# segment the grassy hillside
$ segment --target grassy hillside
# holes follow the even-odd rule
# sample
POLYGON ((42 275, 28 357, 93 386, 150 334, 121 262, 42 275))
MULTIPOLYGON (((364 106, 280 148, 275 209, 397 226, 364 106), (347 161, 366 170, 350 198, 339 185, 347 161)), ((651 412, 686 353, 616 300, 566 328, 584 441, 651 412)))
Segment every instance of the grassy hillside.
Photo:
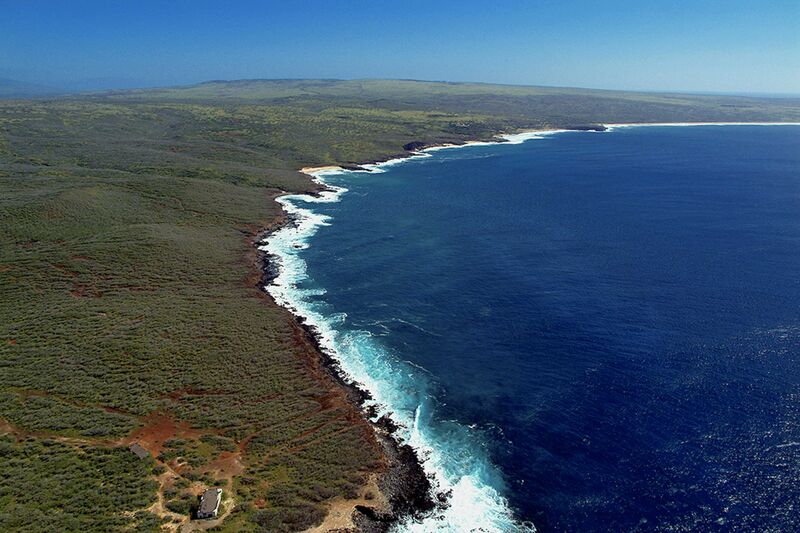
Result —
POLYGON ((0 531, 149 531, 186 521, 199 491, 208 486, 223 486, 231 513, 222 526, 225 531, 295 531, 320 521, 331 498, 363 496, 368 475, 383 469, 383 459, 371 431, 319 364, 316 354, 287 313, 271 304, 257 286, 259 275, 253 237, 281 220, 273 197, 281 191, 306 191, 313 185, 296 170, 304 166, 361 162, 400 153, 408 141, 457 142, 525 128, 580 125, 606 121, 774 120, 800 121, 799 101, 624 93, 567 89, 374 80, 370 81, 268 81, 214 82, 183 88, 108 93, 43 101, 0 100, 0 435, 0 531), (152 453, 142 461, 125 448, 138 441, 152 453))

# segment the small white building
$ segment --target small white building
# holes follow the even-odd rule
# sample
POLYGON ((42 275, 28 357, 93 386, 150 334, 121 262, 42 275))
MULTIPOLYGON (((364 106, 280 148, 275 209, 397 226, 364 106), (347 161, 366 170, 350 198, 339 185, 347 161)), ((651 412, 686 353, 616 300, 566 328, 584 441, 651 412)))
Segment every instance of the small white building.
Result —
POLYGON ((221 503, 222 489, 218 488, 208 488, 202 495, 199 508, 197 514, 197 519, 206 519, 217 518, 219 509, 221 503))

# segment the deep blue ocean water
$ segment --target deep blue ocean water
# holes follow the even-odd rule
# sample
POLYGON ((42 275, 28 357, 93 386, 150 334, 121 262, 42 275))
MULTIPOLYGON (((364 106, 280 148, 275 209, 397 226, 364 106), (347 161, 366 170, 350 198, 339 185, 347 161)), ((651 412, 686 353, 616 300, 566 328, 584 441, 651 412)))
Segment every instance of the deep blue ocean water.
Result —
POLYGON ((290 201, 306 218, 306 224, 282 242, 285 267, 292 275, 284 301, 322 328, 351 376, 378 392, 377 398, 407 426, 406 439, 420 447, 446 488, 454 489, 453 507, 417 530, 452 525, 451 530, 513 530, 509 508, 517 521, 529 520, 541 531, 791 531, 800 529, 800 126, 627 127, 604 133, 565 132, 515 145, 495 145, 443 150, 372 173, 325 175, 325 182, 348 189, 331 202, 290 201))

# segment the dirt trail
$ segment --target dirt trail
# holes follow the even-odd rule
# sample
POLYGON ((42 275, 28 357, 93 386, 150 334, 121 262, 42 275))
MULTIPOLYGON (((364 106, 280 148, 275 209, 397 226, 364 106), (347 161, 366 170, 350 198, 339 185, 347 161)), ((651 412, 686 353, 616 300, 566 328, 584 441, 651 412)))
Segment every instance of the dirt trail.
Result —
POLYGON ((158 477, 159 487, 157 491, 157 501, 151 506, 147 510, 156 515, 162 518, 166 518, 170 521, 162 525, 162 529, 174 532, 177 532, 180 526, 190 519, 186 516, 171 512, 165 506, 165 501, 163 495, 165 486, 171 483, 177 476, 168 466, 166 471, 158 477))

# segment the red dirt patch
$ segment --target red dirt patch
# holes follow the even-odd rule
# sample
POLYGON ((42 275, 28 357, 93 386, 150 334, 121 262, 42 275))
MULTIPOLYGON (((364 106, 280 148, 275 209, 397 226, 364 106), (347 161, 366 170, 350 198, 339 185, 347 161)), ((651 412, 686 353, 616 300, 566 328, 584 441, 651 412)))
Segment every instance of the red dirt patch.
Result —
POLYGON ((257 431, 246 436, 239 442, 238 447, 241 454, 245 453, 249 444, 252 439, 260 433, 257 431))
POLYGON ((16 345, 17 343, 17 339, 7 339, 6 344, 11 346, 12 345, 16 345))
POLYGON ((213 432, 192 429, 187 422, 177 421, 169 415, 162 413, 152 413, 143 419, 145 426, 135 431, 125 439, 126 443, 138 442, 142 447, 146 449, 154 456, 158 456, 161 452, 165 441, 175 438, 196 438, 204 434, 213 432))

